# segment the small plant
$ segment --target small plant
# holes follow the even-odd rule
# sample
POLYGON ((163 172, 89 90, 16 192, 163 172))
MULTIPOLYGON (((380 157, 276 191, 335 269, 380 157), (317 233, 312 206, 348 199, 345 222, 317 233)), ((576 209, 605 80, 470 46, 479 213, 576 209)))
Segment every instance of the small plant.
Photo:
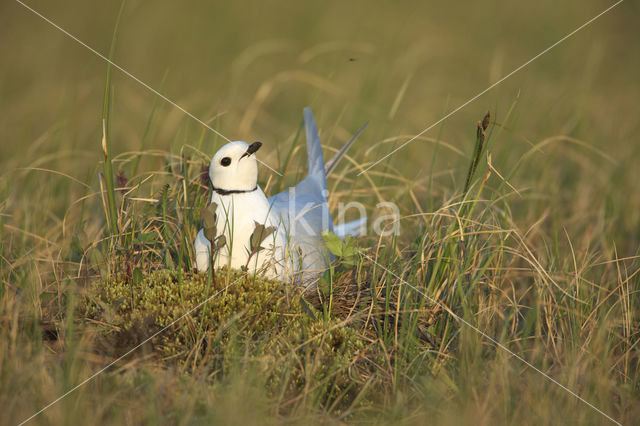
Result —
POLYGON ((274 226, 265 227, 264 225, 254 221, 254 230, 250 237, 250 248, 247 250, 248 256, 246 263, 244 266, 244 270, 247 271, 252 257, 257 254, 265 248, 260 245, 264 242, 264 240, 275 232, 277 228, 274 226))
POLYGON ((474 152, 468 171, 463 192, 463 196, 467 196, 466 195, 469 189, 484 147, 484 143, 486 136, 485 130, 486 131, 490 123, 490 112, 488 111, 485 115, 482 121, 477 121, 476 140, 475 145, 474 152))
POLYGON ((223 235, 217 235, 216 218, 216 214, 217 204, 212 202, 206 207, 202 208, 200 212, 203 223, 203 229, 204 235, 211 244, 210 257, 210 268, 212 283, 215 279, 215 274, 214 261, 216 252, 226 244, 226 237, 223 235))
POLYGON ((345 240, 343 240, 332 232, 325 230, 322 234, 323 239, 328 249, 333 255, 338 257, 339 264, 349 267, 353 267, 357 265, 359 260, 359 254, 360 252, 358 248, 356 239, 350 235, 346 236, 345 240))
POLYGON ((324 315, 329 315, 333 309, 334 286, 334 279, 337 271, 352 268, 359 264, 360 260, 360 252, 358 248, 356 239, 349 235, 343 240, 332 232, 325 230, 322 234, 323 239, 330 253, 337 257, 335 264, 331 264, 327 272, 322 278, 320 282, 320 288, 328 299, 328 307, 323 305, 324 315))

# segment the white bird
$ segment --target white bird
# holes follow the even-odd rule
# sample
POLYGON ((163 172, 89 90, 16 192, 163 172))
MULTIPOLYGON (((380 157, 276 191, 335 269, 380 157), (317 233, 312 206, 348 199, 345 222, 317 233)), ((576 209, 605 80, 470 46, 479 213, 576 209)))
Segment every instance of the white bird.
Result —
MULTIPOLYGON (((226 244, 215 253, 214 268, 226 265, 235 268, 248 267, 271 278, 291 279, 295 282, 309 284, 330 265, 331 257, 323 240, 322 232, 328 230, 343 238, 348 234, 360 233, 366 222, 366 217, 334 228, 328 206, 326 175, 331 172, 366 125, 362 127, 342 149, 325 165, 316 124, 310 109, 305 107, 304 113, 309 171, 306 178, 292 187, 268 199, 257 184, 257 164, 255 153, 261 146, 261 142, 255 142, 250 145, 241 141, 231 142, 223 146, 213 157, 208 171, 213 186, 212 203, 216 204, 216 227, 219 235, 224 235, 226 244), (277 230, 262 243, 264 249, 250 256, 250 239, 255 229, 256 222, 266 227, 273 226, 277 230)), ((211 243, 200 229, 194 243, 196 254, 196 267, 199 272, 207 271, 210 265, 211 243)))

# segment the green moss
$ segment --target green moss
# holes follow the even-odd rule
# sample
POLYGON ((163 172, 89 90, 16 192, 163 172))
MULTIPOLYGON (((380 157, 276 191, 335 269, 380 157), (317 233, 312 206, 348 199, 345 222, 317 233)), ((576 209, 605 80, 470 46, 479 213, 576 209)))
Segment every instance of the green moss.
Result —
POLYGON ((180 274, 170 270, 161 270, 150 273, 137 283, 118 277, 94 285, 84 304, 86 316, 100 323, 109 324, 100 332, 114 355, 122 353, 159 330, 166 329, 152 340, 153 350, 164 362, 195 363, 206 366, 219 375, 227 374, 239 365, 239 357, 263 370, 267 388, 275 394, 296 394, 308 383, 312 383, 324 405, 338 398, 348 403, 365 380, 359 372, 368 365, 361 356, 366 347, 365 339, 354 326, 341 323, 338 319, 323 321, 303 308, 299 289, 268 279, 247 277, 240 271, 217 271, 215 283, 204 274, 180 274))
POLYGON ((218 272, 216 281, 212 282, 206 274, 178 274, 174 271, 160 270, 151 273, 137 283, 118 278, 95 284, 87 304, 87 317, 106 322, 123 330, 130 330, 144 323, 153 328, 159 329, 171 325, 163 334, 180 337, 181 343, 188 344, 185 340, 193 332, 218 331, 241 318, 245 326, 242 334, 246 336, 258 336, 275 327, 298 322, 304 318, 299 303, 292 303, 293 293, 279 282, 260 278, 247 278, 238 271, 218 272), (186 314, 177 324, 171 324, 186 314))

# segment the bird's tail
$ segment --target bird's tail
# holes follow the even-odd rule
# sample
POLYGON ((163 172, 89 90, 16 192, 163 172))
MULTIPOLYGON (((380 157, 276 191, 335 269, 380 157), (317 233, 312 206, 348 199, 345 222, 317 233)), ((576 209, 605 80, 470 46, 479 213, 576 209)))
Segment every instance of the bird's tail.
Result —
POLYGON ((344 224, 334 225, 333 228, 333 233, 343 239, 345 239, 347 235, 356 236, 363 235, 366 231, 366 227, 367 219, 368 218, 364 217, 344 224))
POLYGON ((344 156, 348 150, 367 126, 368 122, 364 124, 336 154, 325 164, 323 158, 321 144, 317 128, 311 109, 307 106, 304 110, 304 117, 307 143, 308 161, 308 169, 310 175, 319 175, 325 177, 334 171, 339 162, 344 156))
POLYGON ((304 110, 304 118, 307 143, 308 165, 309 175, 321 177, 319 178, 326 182, 326 177, 322 149, 321 144, 316 124, 310 108, 306 107, 304 110))

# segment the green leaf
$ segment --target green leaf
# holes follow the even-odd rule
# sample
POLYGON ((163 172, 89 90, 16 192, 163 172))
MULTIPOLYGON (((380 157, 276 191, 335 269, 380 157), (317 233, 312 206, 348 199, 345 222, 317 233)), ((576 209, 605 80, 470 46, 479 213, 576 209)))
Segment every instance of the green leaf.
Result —
POLYGON ((345 244, 340 237, 339 237, 330 231, 326 230, 322 232, 322 236, 327 247, 332 254, 336 256, 343 257, 343 251, 345 244))
POLYGON ((254 221, 254 230, 250 237, 250 249, 254 252, 255 252, 255 248, 258 246, 261 241, 262 240, 258 240, 259 236, 264 232, 265 227, 261 224, 256 221, 254 221))
POLYGON ((359 250, 357 246, 357 240, 350 235, 347 235, 343 249, 343 263, 349 266, 355 266, 358 260, 359 250))
POLYGON ((327 247, 331 253, 339 258, 342 264, 346 266, 355 266, 358 262, 358 257, 360 252, 357 246, 357 240, 351 236, 347 234, 345 241, 333 233, 325 229, 322 234, 324 240, 327 247))
POLYGON ((215 212, 217 208, 216 203, 212 203, 206 207, 201 209, 201 216, 203 223, 204 228, 215 228, 216 224, 216 219, 215 212))
POLYGON ((212 203, 206 207, 201 209, 201 218, 203 222, 203 229, 205 237, 213 244, 214 241, 217 237, 216 216, 217 203, 212 203))
POLYGON ((276 227, 274 226, 265 227, 264 225, 254 221, 255 227, 253 232, 250 238, 250 245, 252 253, 255 253, 262 249, 260 245, 265 239, 276 231, 276 227))
POLYGON ((140 268, 135 268, 133 271, 132 275, 133 281, 134 284, 138 285, 142 282, 143 278, 143 274, 140 268))
POLYGON ((300 298, 300 302, 304 311, 312 320, 316 320, 317 319, 313 309, 304 299, 301 295, 300 298))
POLYGON ((213 228, 209 228, 205 227, 204 230, 204 234, 207 239, 208 240, 213 243, 216 238, 216 227, 214 226, 213 228))
POLYGON ((220 236, 216 238, 214 246, 215 250, 218 250, 223 247, 226 243, 226 238, 224 235, 220 235, 220 236))
POLYGON ((175 267, 175 265, 171 255, 169 251, 166 251, 165 256, 165 266, 170 269, 175 267))
POLYGON ((327 296, 330 293, 332 281, 332 268, 329 268, 320 276, 317 284, 317 288, 319 289, 323 296, 327 296))
POLYGON ((140 233, 136 238, 135 242, 139 244, 147 244, 153 242, 155 239, 155 233, 140 233))

